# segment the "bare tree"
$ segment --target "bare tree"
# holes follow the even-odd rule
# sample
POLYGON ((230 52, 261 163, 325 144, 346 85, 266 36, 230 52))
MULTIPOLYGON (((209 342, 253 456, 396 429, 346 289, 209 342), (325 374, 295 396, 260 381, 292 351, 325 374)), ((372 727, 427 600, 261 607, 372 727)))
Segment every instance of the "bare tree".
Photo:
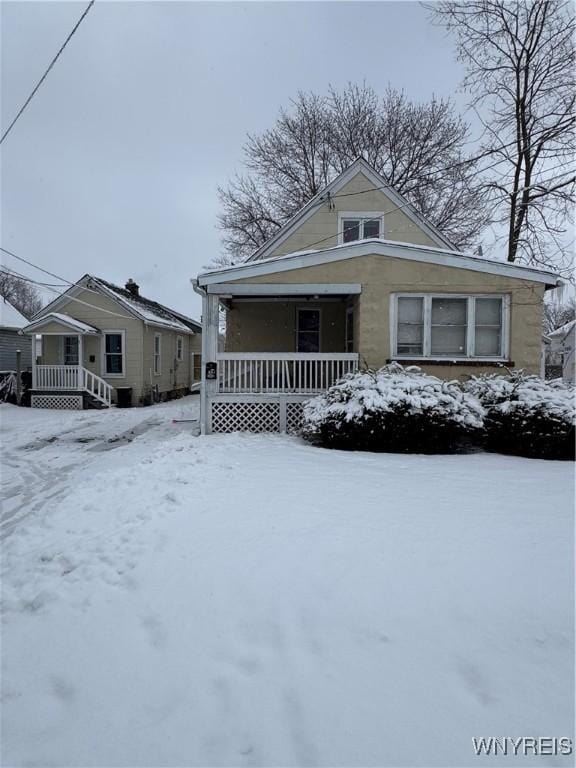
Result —
POLYGON ((380 98, 371 87, 350 85, 341 92, 331 87, 327 96, 299 93, 288 109, 282 109, 275 126, 259 135, 250 135, 244 147, 246 173, 238 176, 225 188, 219 190, 223 210, 219 218, 227 254, 216 261, 222 265, 241 261, 270 238, 285 222, 357 157, 362 156, 448 236, 461 246, 471 245, 488 219, 484 193, 474 181, 477 171, 475 162, 463 155, 469 127, 458 117, 450 101, 433 99, 425 104, 414 104, 403 94, 389 88, 380 98))
POLYGON ((6 299, 23 315, 28 319, 32 317, 42 308, 43 304, 40 294, 34 285, 16 275, 11 274, 4 270, 0 270, 0 295, 6 299))
POLYGON ((559 303, 552 301, 545 301, 544 306, 543 321, 544 333, 550 333, 570 322, 576 318, 576 300, 572 298, 565 303, 559 303))
POLYGON ((460 2, 444 1, 427 6, 435 19, 452 31, 456 37, 458 57, 466 66, 464 85, 473 95, 472 104, 485 128, 484 150, 490 157, 490 164, 501 161, 490 173, 488 184, 497 213, 495 219, 506 226, 507 258, 510 263, 519 260, 534 264, 566 263, 571 251, 566 236, 573 204, 575 175, 573 165, 574 139, 574 13, 572 4, 558 0, 467 0, 460 2))

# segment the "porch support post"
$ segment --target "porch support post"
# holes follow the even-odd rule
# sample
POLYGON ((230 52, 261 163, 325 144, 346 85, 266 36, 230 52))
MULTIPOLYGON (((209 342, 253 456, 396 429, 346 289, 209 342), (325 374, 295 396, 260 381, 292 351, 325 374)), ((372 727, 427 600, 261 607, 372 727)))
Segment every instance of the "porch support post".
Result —
POLYGON ((31 336, 32 367, 32 389, 36 388, 37 384, 36 379, 37 381, 37 344, 36 335, 34 332, 31 336))
POLYGON ((82 375, 83 371, 83 338, 82 334, 77 334, 78 342, 78 378, 77 383, 78 389, 83 389, 83 379, 82 375))
POLYGON ((211 430, 211 421, 209 412, 211 396, 218 392, 218 379, 206 379, 206 369, 208 363, 218 363, 217 359, 218 345, 219 315, 219 296, 214 294, 203 295, 202 366, 201 391, 201 428, 202 434, 209 434, 211 430))

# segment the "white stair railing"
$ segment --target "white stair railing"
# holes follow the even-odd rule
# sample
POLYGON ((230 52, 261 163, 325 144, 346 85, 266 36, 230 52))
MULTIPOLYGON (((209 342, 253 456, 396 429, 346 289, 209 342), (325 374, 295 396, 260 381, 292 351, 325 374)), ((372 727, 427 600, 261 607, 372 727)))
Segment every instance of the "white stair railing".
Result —
POLYGON ((90 394, 101 402, 110 407, 112 400, 112 386, 110 385, 103 379, 87 369, 82 368, 82 389, 90 394))

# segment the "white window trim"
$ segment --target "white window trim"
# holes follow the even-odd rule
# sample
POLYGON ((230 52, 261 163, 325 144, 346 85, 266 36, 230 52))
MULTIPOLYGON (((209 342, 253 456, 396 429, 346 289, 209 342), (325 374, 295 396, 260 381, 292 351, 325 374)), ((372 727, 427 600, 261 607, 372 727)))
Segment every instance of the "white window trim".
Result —
POLYGON ((176 359, 178 362, 182 362, 184 358, 184 341, 183 336, 177 334, 176 339, 176 359))
POLYGON ((319 348, 318 353, 322 353, 322 308, 318 307, 302 306, 296 307, 296 328, 295 349, 296 353, 298 349, 298 343, 300 320, 300 311, 315 311, 319 313, 319 323, 318 336, 319 348))
POLYGON ((122 329, 107 329, 102 333, 101 354, 101 376, 106 379, 111 378, 126 378, 126 331, 122 329), (106 335, 116 334, 121 335, 122 339, 122 373, 120 374, 106 373, 106 335))
POLYGON ((153 370, 154 376, 162 376, 162 333, 154 333, 153 359, 153 370), (158 348, 158 355, 156 352, 156 339, 160 340, 159 341, 158 348), (156 360, 158 357, 158 370, 156 364, 156 360))
POLYGON ((509 334, 510 328, 510 294, 496 293, 489 294, 485 293, 464 294, 448 293, 433 293, 415 292, 413 293, 399 293, 391 294, 390 301, 390 340, 391 358, 399 360, 406 359, 410 360, 447 361, 465 362, 470 360, 492 362, 505 362, 509 360, 510 346, 509 334), (432 355, 430 350, 431 340, 431 307, 432 299, 446 299, 448 298, 468 300, 467 313, 467 356, 432 355), (475 328, 475 298, 495 298, 502 299, 501 339, 502 346, 501 354, 492 356, 477 356, 472 354, 474 346, 475 334, 469 332, 475 328), (423 355, 397 354, 397 332, 398 298, 422 298, 424 302, 424 319, 423 355))
MULTIPOLYGON (((381 211, 352 211, 346 212, 340 211, 338 214, 338 244, 344 244, 343 221, 347 219, 358 219, 362 220, 366 219, 371 220, 378 219, 380 222, 380 230, 379 239, 384 239, 384 213, 381 211)), ((355 241, 351 241, 353 243, 360 242, 365 239, 362 237, 355 241)), ((350 246, 350 242, 346 244, 350 246)))

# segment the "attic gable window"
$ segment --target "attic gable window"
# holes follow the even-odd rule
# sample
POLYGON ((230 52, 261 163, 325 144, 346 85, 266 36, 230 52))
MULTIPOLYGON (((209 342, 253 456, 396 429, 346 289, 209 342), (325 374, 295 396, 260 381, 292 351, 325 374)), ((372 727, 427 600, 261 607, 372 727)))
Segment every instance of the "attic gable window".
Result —
POLYGON ((351 213, 339 213, 339 243, 349 243, 361 240, 379 238, 383 237, 383 214, 379 212, 355 212, 351 213))

